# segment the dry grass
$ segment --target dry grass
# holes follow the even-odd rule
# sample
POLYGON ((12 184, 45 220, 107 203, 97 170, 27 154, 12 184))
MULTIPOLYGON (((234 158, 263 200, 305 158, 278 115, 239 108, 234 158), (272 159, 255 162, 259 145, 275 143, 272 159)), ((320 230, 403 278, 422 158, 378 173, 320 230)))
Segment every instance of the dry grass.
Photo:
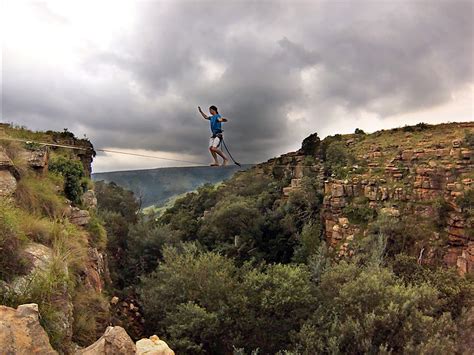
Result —
POLYGON ((64 213, 66 208, 65 199, 59 196, 57 184, 49 177, 27 176, 20 180, 14 195, 18 206, 25 210, 38 216, 43 216, 53 218, 61 217, 64 213))
POLYGON ((20 228, 24 234, 32 241, 40 243, 46 245, 51 245, 51 237, 54 224, 51 220, 41 217, 36 216, 22 211, 21 216, 20 228))
POLYGON ((73 337, 73 341, 82 346, 87 346, 94 342, 102 335, 110 321, 109 304, 107 299, 103 294, 91 289, 82 288, 82 289, 77 290, 73 298, 74 310, 73 337))

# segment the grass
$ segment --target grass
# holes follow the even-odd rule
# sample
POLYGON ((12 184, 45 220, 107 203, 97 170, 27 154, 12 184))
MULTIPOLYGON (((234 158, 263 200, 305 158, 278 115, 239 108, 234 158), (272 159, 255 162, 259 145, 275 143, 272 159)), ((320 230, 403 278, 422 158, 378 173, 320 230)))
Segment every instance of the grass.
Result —
POLYGON ((109 304, 105 295, 92 289, 82 288, 76 292, 73 298, 74 309, 73 336, 73 341, 81 346, 87 346, 93 343, 102 335, 110 321, 109 304))
POLYGON ((21 256, 21 251, 23 246, 26 241, 26 237, 20 227, 20 211, 9 203, 5 201, 0 201, 0 280, 10 280, 16 275, 23 273, 26 268, 26 263, 21 256))
POLYGON ((91 218, 87 227, 89 234, 89 239, 91 246, 96 248, 101 251, 105 251, 107 244, 107 233, 103 225, 104 223, 100 218, 93 214, 91 218))
POLYGON ((17 188, 14 195, 17 205, 23 209, 38 216, 43 216, 52 218, 56 218, 60 217, 64 214, 66 206, 65 200, 58 192, 58 188, 61 189, 60 185, 58 186, 60 179, 52 174, 42 177, 30 174, 19 181, 17 188))
POLYGON ((51 344, 55 349, 64 353, 68 353, 70 345, 68 341, 70 333, 69 325, 71 320, 70 296, 75 288, 79 283, 77 276, 85 270, 87 258, 87 234, 66 221, 49 222, 47 227, 52 247, 52 255, 45 268, 35 270, 29 275, 16 283, 14 287, 4 291, 0 298, 5 305, 16 307, 21 304, 33 302, 39 304, 40 318, 41 324, 48 334, 51 344))
POLYGON ((51 237, 54 226, 54 223, 50 219, 33 215, 22 210, 20 214, 21 220, 20 224, 19 222, 19 227, 22 232, 29 240, 46 245, 51 245, 51 237))

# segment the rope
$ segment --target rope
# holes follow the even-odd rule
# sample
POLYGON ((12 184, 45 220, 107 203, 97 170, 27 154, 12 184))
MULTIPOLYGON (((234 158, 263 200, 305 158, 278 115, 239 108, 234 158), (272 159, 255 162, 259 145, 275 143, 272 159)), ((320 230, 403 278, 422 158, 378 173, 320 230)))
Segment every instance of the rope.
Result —
MULTIPOLYGON (((57 147, 70 149, 83 150, 85 151, 90 150, 94 150, 100 152, 118 154, 148 158, 179 162, 188 163, 205 166, 209 164, 200 162, 169 158, 161 157, 159 156, 142 154, 125 152, 121 151, 105 149, 94 149, 89 147, 87 148, 75 146, 59 144, 51 143, 41 142, 30 140, 15 138, 4 137, 0 137, 0 140, 13 141, 23 142, 29 144, 36 144, 40 145, 57 147)), ((224 140, 222 142, 227 152, 233 161, 236 165, 241 166, 233 157, 227 147, 224 140)), ((270 167, 290 167, 287 165, 277 165, 279 164, 272 165, 271 163, 270 167)), ((299 167, 315 167, 318 165, 296 165, 299 167)), ((290 166, 291 168, 295 168, 297 166, 290 166)))
POLYGON ((208 164, 206 163, 192 161, 177 159, 161 157, 152 155, 148 155, 135 153, 124 152, 120 151, 103 149, 94 149, 97 151, 111 153, 127 155, 142 157, 158 159, 172 161, 182 162, 186 163, 190 163, 198 165, 203 165, 208 166, 208 164))
POLYGON ((16 138, 0 137, 0 140, 14 141, 23 142, 29 144, 36 144, 48 146, 52 146, 65 148, 83 150, 89 150, 92 148, 86 148, 74 146, 67 145, 63 145, 50 143, 40 142, 29 140, 16 138))
POLYGON ((241 164, 236 161, 233 157, 228 149, 226 144, 224 140, 224 138, 222 138, 222 142, 227 152, 234 163, 235 164, 239 166, 241 166, 241 164))
MULTIPOLYGON (((149 155, 119 151, 114 150, 102 149, 95 149, 96 151, 110 153, 126 155, 142 157, 157 159, 164 160, 181 162, 194 164, 208 166, 208 164, 200 162, 177 159, 167 158, 153 155, 149 155)), ((63 148, 83 150, 85 151, 90 150, 94 150, 94 149, 89 147, 87 148, 68 145, 59 144, 42 142, 16 138, 0 137, 0 140, 14 141, 23 142, 29 144, 35 144, 47 146, 51 146, 63 148)))

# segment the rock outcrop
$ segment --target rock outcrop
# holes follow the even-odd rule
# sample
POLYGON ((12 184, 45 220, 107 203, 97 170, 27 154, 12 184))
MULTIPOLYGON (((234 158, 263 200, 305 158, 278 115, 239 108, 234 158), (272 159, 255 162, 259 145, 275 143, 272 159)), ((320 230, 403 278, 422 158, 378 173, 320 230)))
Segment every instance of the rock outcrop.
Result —
POLYGON ((0 353, 5 354, 31 354, 52 355, 57 353, 51 346, 47 334, 41 326, 39 320, 38 306, 35 304, 20 305, 17 309, 4 306, 0 306, 0 345, 1 343, 0 353))
POLYGON ((16 190, 17 184, 17 180, 13 171, 14 167, 13 162, 2 148, 0 148, 0 197, 6 197, 11 195, 16 190))
POLYGON ((175 355, 174 351, 170 349, 166 342, 160 340, 158 336, 154 335, 147 339, 143 339, 139 340, 136 344, 137 351, 136 355, 175 355))
POLYGON ((349 246, 351 241, 365 235, 368 230, 367 222, 352 221, 347 212, 359 208, 365 212, 401 219, 411 216, 419 221, 431 221, 432 229, 425 232, 424 238, 415 246, 422 255, 420 262, 428 263, 441 262, 450 267, 456 267, 461 274, 474 272, 474 239, 472 222, 468 221, 457 201, 474 187, 474 150, 464 138, 468 131, 474 134, 474 123, 467 122, 384 131, 368 135, 355 134, 338 136, 334 141, 338 141, 353 158, 355 164, 342 166, 346 176, 340 179, 333 173, 328 172, 328 163, 320 149, 325 142, 320 142, 314 134, 304 141, 301 151, 286 154, 253 167, 257 174, 270 174, 274 178, 290 181, 288 186, 283 188, 283 199, 288 199, 292 193, 304 190, 302 183, 307 176, 324 195, 321 217, 327 242, 341 257, 353 255, 349 246), (444 246, 440 240, 446 240, 444 246))
POLYGON ((114 327, 108 327, 105 332, 103 336, 94 343, 85 349, 77 351, 76 355, 132 355, 136 353, 136 346, 130 337, 122 327, 116 326, 114 327))

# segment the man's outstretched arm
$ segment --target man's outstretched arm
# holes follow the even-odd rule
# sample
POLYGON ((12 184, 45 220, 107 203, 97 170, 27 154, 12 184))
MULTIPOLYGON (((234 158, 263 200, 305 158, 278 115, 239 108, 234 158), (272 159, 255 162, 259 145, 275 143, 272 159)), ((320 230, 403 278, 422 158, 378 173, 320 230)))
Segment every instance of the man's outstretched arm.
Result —
POLYGON ((222 117, 217 120, 220 122, 226 122, 229 120, 227 118, 223 117, 222 117))
POLYGON ((204 113, 200 107, 201 106, 198 106, 198 110, 203 117, 205 119, 209 119, 208 116, 204 113))

